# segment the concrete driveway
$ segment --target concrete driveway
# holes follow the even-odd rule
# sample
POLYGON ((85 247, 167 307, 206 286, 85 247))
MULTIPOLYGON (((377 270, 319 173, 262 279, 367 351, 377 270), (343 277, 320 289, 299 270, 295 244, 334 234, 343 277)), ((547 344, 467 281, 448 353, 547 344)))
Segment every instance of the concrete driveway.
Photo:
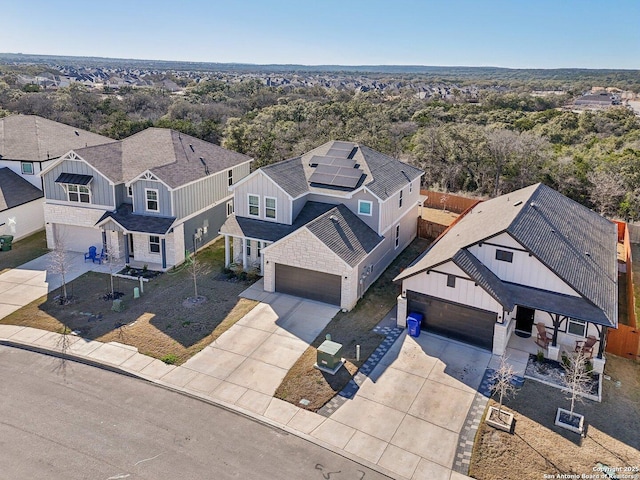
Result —
MULTIPOLYGON (((61 275, 49 273, 52 260, 52 253, 48 253, 16 268, 10 270, 0 275, 0 319, 4 317, 52 291, 62 286, 61 275)), ((109 272, 109 266, 86 262, 82 253, 68 252, 68 271, 65 277, 67 283, 89 271, 109 272)), ((114 271, 118 270, 119 266, 113 266, 114 271)))

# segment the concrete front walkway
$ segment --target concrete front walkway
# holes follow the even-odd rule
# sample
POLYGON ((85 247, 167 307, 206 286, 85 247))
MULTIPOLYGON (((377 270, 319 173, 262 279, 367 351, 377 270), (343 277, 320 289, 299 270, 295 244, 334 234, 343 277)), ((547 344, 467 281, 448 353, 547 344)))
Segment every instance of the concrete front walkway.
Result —
MULTIPOLYGON (((50 273, 53 253, 51 252, 0 275, 0 319, 4 317, 52 291, 58 288, 62 285, 61 275, 50 273)), ((67 283, 89 271, 96 271, 104 273, 109 273, 109 266, 105 264, 95 264, 89 261, 85 262, 83 253, 67 252, 68 270, 65 277, 67 283)), ((117 271, 124 265, 113 265, 112 270, 117 271)))

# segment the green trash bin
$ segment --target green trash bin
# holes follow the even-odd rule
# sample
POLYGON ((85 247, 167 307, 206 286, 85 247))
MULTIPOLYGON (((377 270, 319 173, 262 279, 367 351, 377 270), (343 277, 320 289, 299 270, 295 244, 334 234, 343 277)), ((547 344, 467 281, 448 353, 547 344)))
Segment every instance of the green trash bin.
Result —
POLYGON ((12 241, 14 237, 10 235, 1 235, 0 238, 0 250, 5 251, 11 250, 12 246, 12 241))

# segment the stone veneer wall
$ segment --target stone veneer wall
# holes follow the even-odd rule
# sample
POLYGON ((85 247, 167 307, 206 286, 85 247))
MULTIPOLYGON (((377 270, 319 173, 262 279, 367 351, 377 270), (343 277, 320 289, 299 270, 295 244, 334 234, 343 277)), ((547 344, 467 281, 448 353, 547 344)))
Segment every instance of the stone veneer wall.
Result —
POLYGON ((95 224, 105 212, 105 210, 85 207, 78 207, 67 205, 44 203, 44 217, 47 242, 47 247, 51 249, 55 248, 55 242, 53 230, 53 224, 59 224, 84 227, 91 228, 95 228, 95 224))

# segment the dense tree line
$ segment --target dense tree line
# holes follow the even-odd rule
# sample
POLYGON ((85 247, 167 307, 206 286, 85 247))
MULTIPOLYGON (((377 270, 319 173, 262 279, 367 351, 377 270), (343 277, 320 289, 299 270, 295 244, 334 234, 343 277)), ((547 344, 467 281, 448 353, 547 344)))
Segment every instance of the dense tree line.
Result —
POLYGON ((317 87, 288 89, 267 87, 258 79, 232 83, 215 80, 190 85, 182 95, 170 95, 161 90, 123 88, 115 92, 92 92, 77 84, 54 91, 24 91, 6 71, 0 78, 0 116, 12 113, 34 114, 120 139, 152 126, 172 128, 254 157, 256 167, 303 153, 331 139, 356 141, 419 166, 425 170, 424 186, 455 192, 494 196, 541 181, 605 215, 633 220, 640 220, 640 120, 626 107, 616 107, 602 111, 579 113, 558 109, 570 99, 565 95, 540 96, 529 93, 524 83, 501 94, 494 88, 481 89, 477 102, 471 103, 457 92, 447 101, 418 99, 414 92, 400 88, 390 92, 360 92, 317 87))

